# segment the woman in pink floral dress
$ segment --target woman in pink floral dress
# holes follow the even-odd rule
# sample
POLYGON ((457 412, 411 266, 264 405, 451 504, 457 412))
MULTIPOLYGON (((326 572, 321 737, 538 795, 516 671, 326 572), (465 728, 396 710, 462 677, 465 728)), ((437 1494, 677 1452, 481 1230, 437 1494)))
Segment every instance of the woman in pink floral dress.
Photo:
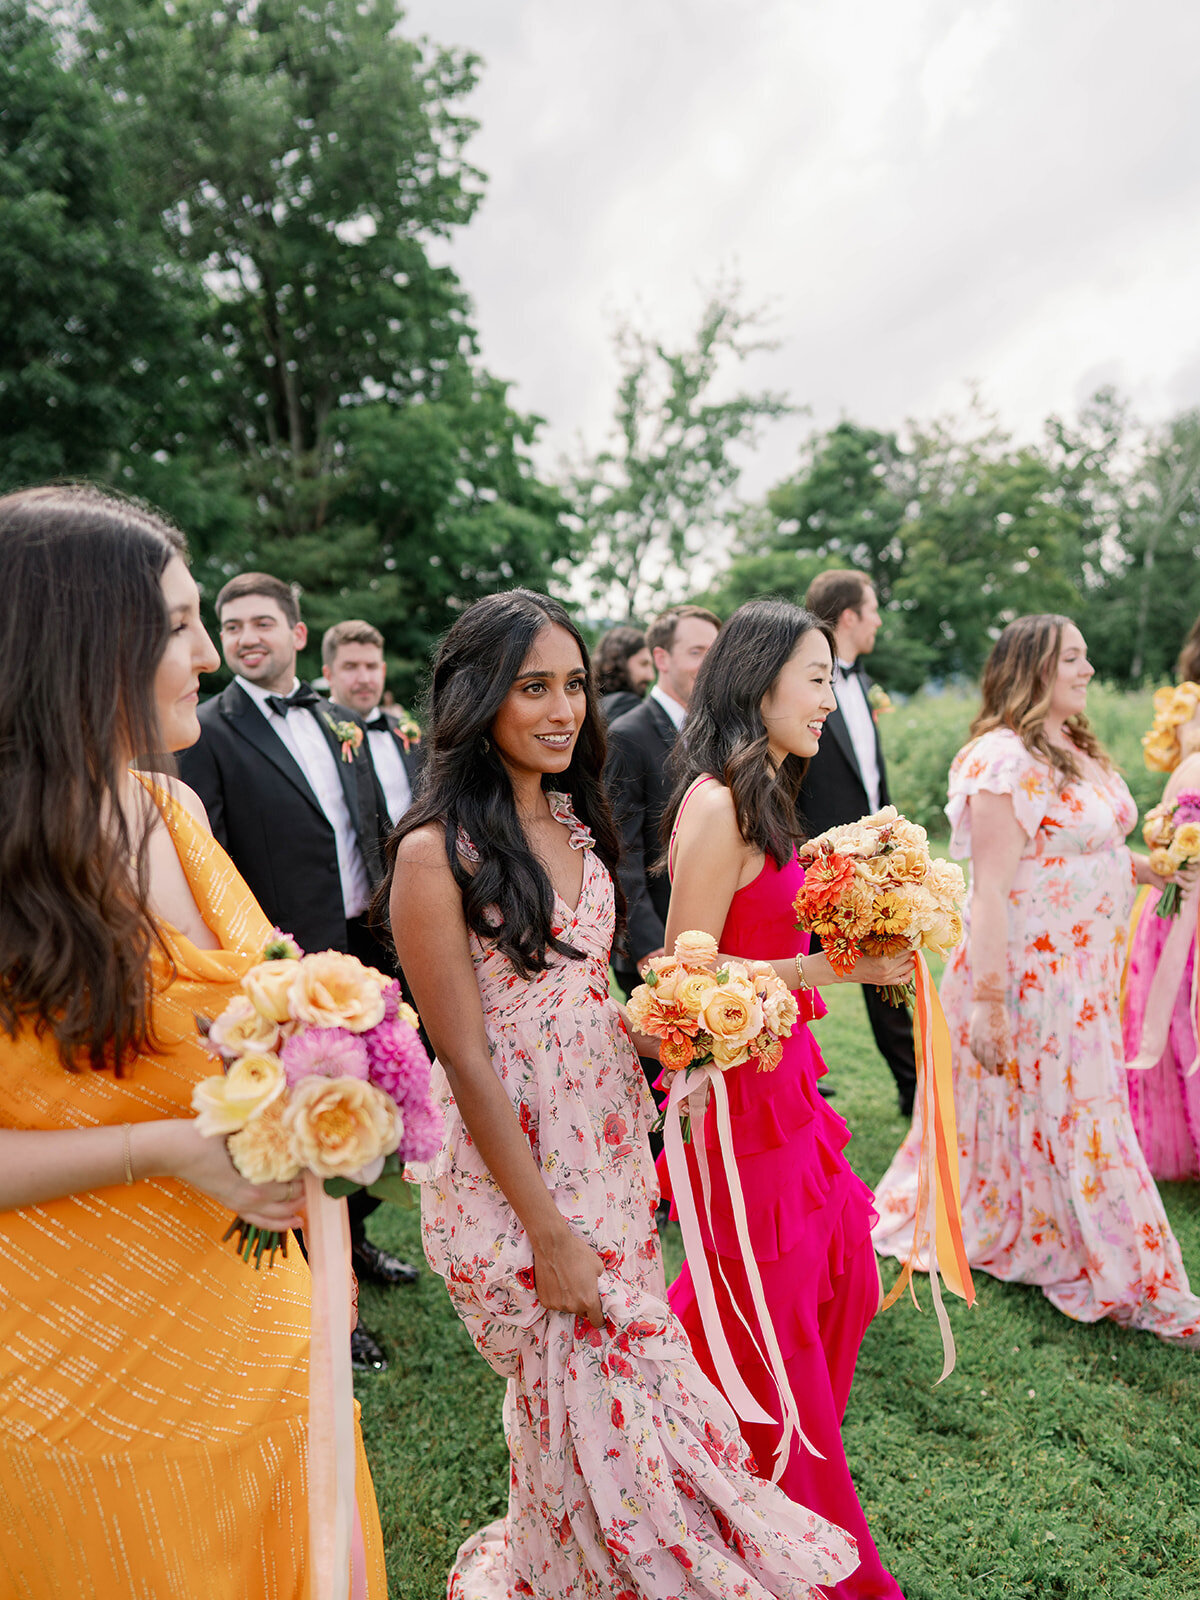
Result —
MULTIPOLYGON (((1191 1293, 1178 1246, 1134 1133, 1125 1089, 1118 995, 1128 918, 1137 881, 1163 883, 1124 843, 1138 816, 1128 789, 1090 731, 1084 713, 1091 668, 1080 631, 1063 616, 1031 616, 1008 625, 988 658, 972 740, 954 760, 950 776, 951 853, 972 861, 966 937, 948 967, 940 990, 953 1041, 963 1224, 970 1265, 1003 1280, 1036 1284, 1059 1310, 1082 1322, 1106 1318, 1183 1343, 1200 1342, 1200 1301, 1191 1293)), ((902 1258, 912 1238, 920 1128, 915 1125, 877 1189, 876 1250, 902 1258)))
POLYGON ((686 1597, 810 1596, 854 1570, 857 1560, 852 1538, 755 1478, 732 1411, 704 1376, 668 1306, 653 1216, 657 1193, 646 1137, 650 1100, 626 1025, 608 995, 608 958, 616 923, 613 881, 617 837, 599 785, 604 739, 591 694, 584 643, 558 603, 520 590, 479 601, 450 631, 435 663, 426 783, 392 839, 391 920, 399 957, 437 1051, 446 1133, 439 1156, 419 1169, 426 1252, 481 1353, 508 1382, 503 1414, 511 1459, 509 1513, 464 1543, 448 1581, 451 1600, 682 1600, 686 1597))

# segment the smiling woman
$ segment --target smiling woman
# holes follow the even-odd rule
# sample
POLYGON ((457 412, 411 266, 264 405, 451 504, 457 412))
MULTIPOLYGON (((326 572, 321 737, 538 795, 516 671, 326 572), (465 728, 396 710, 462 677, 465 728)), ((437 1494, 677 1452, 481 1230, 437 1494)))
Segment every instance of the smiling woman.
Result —
POLYGON ((448 634, 433 669, 428 784, 393 836, 390 914, 398 955, 438 1056, 433 1079, 446 1120, 438 1157, 410 1171, 421 1183, 425 1251, 482 1355, 509 1381, 504 1424, 511 1457, 509 1514, 463 1544, 449 1582, 451 1600, 505 1600, 517 1594, 549 1600, 583 1593, 646 1600, 684 1593, 698 1600, 731 1600, 738 1594, 805 1597, 855 1566, 846 1536, 753 1477, 735 1419, 697 1364, 682 1329, 667 1307, 654 1213, 657 1196, 648 1148, 649 1096, 625 1021, 608 993, 608 964, 620 906, 613 879, 618 838, 599 782, 605 751, 583 641, 561 605, 525 590, 471 606, 448 634))

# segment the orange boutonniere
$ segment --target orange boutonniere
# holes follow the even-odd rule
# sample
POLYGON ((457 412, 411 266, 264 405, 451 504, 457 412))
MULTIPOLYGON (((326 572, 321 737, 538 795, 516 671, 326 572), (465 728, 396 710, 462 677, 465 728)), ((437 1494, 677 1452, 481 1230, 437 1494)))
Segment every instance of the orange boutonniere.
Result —
POLYGON ((356 723, 348 721, 339 721, 327 716, 324 719, 340 745, 342 760, 348 763, 353 762, 355 755, 361 746, 364 737, 362 728, 356 723))
POLYGON ((880 715, 890 713, 894 708, 890 698, 879 684, 871 684, 867 696, 868 705, 872 713, 873 720, 877 722, 880 715))

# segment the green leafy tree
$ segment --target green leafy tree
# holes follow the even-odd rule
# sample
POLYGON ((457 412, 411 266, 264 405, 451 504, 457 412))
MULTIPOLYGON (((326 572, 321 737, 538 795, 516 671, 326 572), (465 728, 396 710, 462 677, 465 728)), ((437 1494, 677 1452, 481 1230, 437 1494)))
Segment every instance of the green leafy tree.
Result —
POLYGON ((794 409, 781 394, 739 392, 726 399, 714 398, 724 369, 769 346, 753 335, 759 315, 741 308, 737 285, 720 286, 706 304, 694 342, 686 349, 672 350, 625 325, 618 332, 617 347, 622 367, 614 418, 614 444, 587 460, 572 476, 568 492, 591 557, 585 575, 600 610, 617 618, 644 615, 689 593, 698 572, 725 548, 741 507, 734 493, 742 470, 736 451, 756 444, 763 422, 790 414, 794 409))
POLYGON ((127 453, 164 448, 196 419, 194 397, 181 373, 198 340, 195 322, 199 301, 194 282, 172 262, 156 230, 139 227, 125 209, 128 157, 111 123, 107 98, 60 58, 57 39, 46 21, 21 0, 0 0, 0 487, 9 488, 68 475, 107 475, 127 453))
MULTIPOLYGON (((194 541, 209 590, 234 570, 260 564, 302 584, 313 628, 358 610, 383 627, 407 694, 435 636, 485 584, 524 582, 545 588, 574 547, 557 494, 537 482, 527 452, 538 423, 509 408, 505 389, 478 364, 468 301, 453 271, 432 261, 429 247, 469 221, 481 195, 480 177, 463 155, 474 124, 455 109, 475 81, 476 60, 406 39, 395 0, 256 0, 245 7, 203 5, 197 0, 96 0, 80 41, 89 75, 106 84, 123 141, 140 156, 130 198, 140 217, 156 220, 180 260, 203 275, 211 295, 203 362, 194 379, 219 397, 220 428, 207 440, 210 481, 234 492, 247 514, 208 520, 194 541)), ((187 493, 166 464, 159 477, 171 494, 187 493)))

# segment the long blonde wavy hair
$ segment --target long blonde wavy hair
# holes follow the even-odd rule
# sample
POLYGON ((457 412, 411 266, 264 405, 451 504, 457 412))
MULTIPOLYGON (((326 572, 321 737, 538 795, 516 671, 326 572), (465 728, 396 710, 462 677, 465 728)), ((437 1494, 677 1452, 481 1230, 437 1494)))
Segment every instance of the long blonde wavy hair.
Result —
MULTIPOLYGON (((1007 728, 1016 733, 1030 752, 1047 762, 1056 774, 1059 789, 1083 774, 1071 750, 1052 744, 1043 731, 1049 713, 1065 627, 1072 625, 1071 619, 1059 614, 1036 614, 1015 619, 1003 631, 986 661, 981 684, 982 705, 970 728, 971 740, 997 728, 1007 728)), ((1064 726, 1074 746, 1111 771, 1112 763, 1092 731, 1085 715, 1079 714, 1069 718, 1064 726)))

